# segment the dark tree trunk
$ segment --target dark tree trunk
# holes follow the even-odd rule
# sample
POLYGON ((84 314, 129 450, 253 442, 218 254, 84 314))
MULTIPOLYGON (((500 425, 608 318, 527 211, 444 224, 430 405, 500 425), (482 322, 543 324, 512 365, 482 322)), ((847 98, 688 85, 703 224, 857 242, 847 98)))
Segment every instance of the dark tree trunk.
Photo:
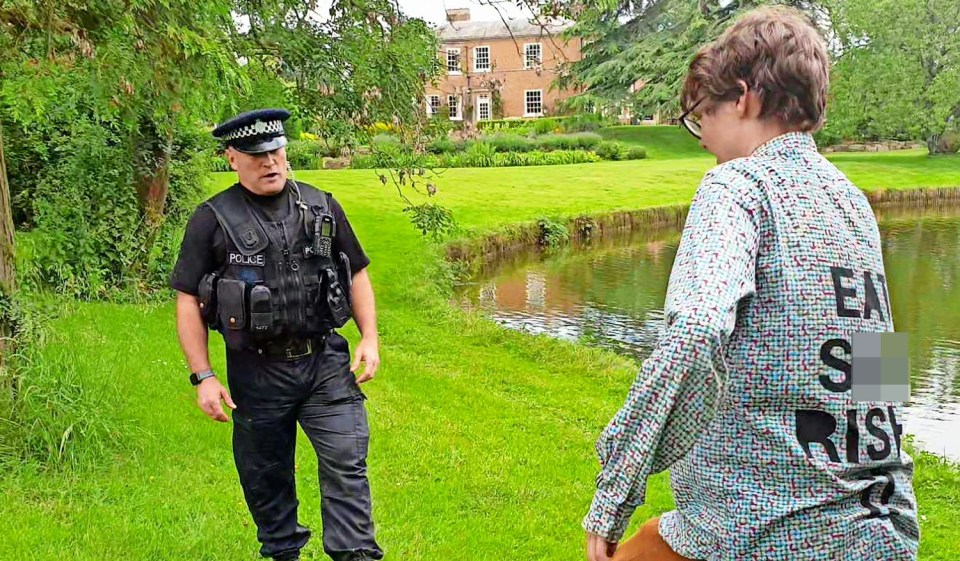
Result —
MULTIPOLYGON (((14 242, 14 225, 12 215, 9 186, 5 160, 2 124, 0 124, 0 299, 8 304, 16 289, 14 242)), ((9 319, 5 313, 0 318, 0 368, 4 364, 6 357, 12 352, 12 342, 10 338, 14 333, 11 325, 7 323, 9 319)))
POLYGON ((143 249, 140 259, 131 264, 134 274, 141 278, 146 273, 151 250, 166 219, 166 202, 169 189, 169 170, 171 157, 170 148, 170 139, 159 133, 153 123, 141 126, 137 152, 138 164, 136 168, 135 182, 138 198, 143 215, 142 228, 143 249))

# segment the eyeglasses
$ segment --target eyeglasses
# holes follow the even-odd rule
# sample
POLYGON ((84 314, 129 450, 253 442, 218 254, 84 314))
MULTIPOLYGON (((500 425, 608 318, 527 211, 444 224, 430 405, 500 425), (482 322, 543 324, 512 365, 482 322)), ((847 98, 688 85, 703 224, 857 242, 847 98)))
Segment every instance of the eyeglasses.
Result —
MULTIPOLYGON (((692 117, 693 112, 708 96, 704 96, 699 99, 686 111, 680 117, 680 124, 697 139, 702 139, 701 126, 699 119, 692 117)), ((719 99, 723 100, 735 93, 737 97, 746 94, 749 90, 749 86, 745 87, 737 86, 727 90, 719 99)))
POLYGON ((701 139, 701 125, 698 119, 694 118, 692 115, 694 110, 703 102, 706 97, 702 97, 697 101, 686 111, 680 116, 680 123, 685 129, 697 139, 701 139))

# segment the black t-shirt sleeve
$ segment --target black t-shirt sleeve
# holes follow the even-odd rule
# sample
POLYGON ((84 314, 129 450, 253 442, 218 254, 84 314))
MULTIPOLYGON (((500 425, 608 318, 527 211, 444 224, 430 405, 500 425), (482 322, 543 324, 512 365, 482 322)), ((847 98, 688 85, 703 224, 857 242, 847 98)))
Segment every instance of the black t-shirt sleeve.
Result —
POLYGON ((178 259, 171 275, 170 286, 175 290, 197 296, 199 283, 203 276, 218 269, 215 257, 214 238, 219 225, 213 210, 204 204, 199 207, 194 213, 187 224, 178 259))
POLYGON ((355 274, 370 265, 370 260, 363 249, 339 202, 330 196, 330 211, 334 218, 337 229, 333 244, 334 256, 343 251, 349 259, 351 272, 355 274))

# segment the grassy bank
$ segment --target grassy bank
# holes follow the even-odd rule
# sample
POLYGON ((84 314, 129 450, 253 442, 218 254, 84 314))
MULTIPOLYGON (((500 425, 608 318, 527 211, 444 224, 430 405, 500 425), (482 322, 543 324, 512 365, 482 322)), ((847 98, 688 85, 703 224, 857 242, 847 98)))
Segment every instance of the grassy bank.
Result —
MULTIPOLYGON (((637 365, 609 353, 509 331, 449 305, 449 274, 440 250, 412 230, 392 188, 380 185, 372 171, 299 172, 297 178, 337 194, 373 261, 370 272, 378 294, 383 364, 376 380, 366 386, 372 429, 370 465, 379 537, 391 560, 450 559, 470 561, 510 559, 582 560, 580 520, 590 502, 597 465, 592 446, 597 435, 622 402, 637 365)), ((230 452, 230 427, 207 420, 195 405, 175 336, 172 304, 152 306, 71 303, 59 311, 45 354, 73 367, 101 417, 117 428, 104 454, 52 474, 27 467, 0 480, 0 517, 5 523, 1 559, 99 560, 112 558, 162 560, 257 559, 255 533, 244 505, 230 452)), ((451 169, 440 176, 438 202, 451 208, 469 237, 544 215, 560 217, 688 203, 710 158, 678 155, 671 159, 502 170, 451 169)), ((923 454, 918 460, 917 481, 924 530, 922 560, 960 559, 960 471, 923 454)), ((929 160, 914 153, 873 166, 855 159, 836 159, 865 189, 960 185, 960 158, 929 160), (913 172, 931 166, 920 182, 913 172)), ((297 454, 302 521, 317 531, 320 527, 315 458, 303 438, 297 454)), ((633 524, 671 508, 672 500, 665 475, 656 477, 633 524)), ((221 343, 212 345, 213 368, 224 371, 221 343)), ((305 559, 323 559, 319 538, 309 544, 305 559)), ((217 177, 211 191, 225 187, 234 179, 226 173, 217 177)), ((356 342, 353 327, 346 334, 356 342)))

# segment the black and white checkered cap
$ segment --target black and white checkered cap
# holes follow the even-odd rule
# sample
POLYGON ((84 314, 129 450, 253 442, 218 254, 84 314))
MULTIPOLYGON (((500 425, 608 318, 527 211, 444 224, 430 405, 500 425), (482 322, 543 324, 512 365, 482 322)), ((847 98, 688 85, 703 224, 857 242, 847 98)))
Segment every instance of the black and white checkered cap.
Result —
POLYGON ((214 129, 212 134, 223 141, 225 145, 246 152, 254 153, 273 150, 285 144, 280 139, 285 140, 283 122, 290 117, 290 112, 284 109, 260 109, 240 114, 222 123, 214 129))
POLYGON ((226 141, 263 136, 271 136, 284 133, 282 122, 278 120, 267 121, 257 120, 253 123, 242 127, 225 134, 222 139, 226 141))

